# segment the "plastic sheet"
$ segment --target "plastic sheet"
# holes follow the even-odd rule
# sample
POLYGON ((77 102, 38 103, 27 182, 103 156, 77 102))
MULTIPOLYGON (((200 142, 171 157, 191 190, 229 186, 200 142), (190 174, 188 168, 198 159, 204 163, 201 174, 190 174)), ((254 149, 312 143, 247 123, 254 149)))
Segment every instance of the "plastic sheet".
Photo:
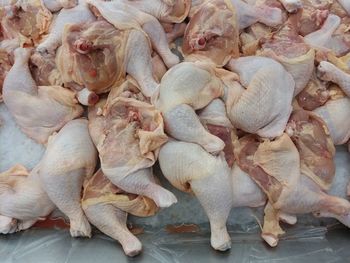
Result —
POLYGON ((340 227, 328 230, 324 227, 296 227, 290 229, 277 248, 270 248, 261 241, 256 229, 252 229, 250 233, 233 230, 229 231, 232 238, 232 249, 224 253, 217 252, 209 247, 210 234, 207 226, 200 225, 201 231, 197 233, 168 234, 164 229, 160 230, 149 229, 139 236, 144 246, 143 253, 137 257, 132 259, 125 256, 121 248, 117 242, 101 234, 96 234, 90 239, 74 239, 69 236, 69 231, 65 230, 43 229, 32 229, 28 231, 0 237, 0 257, 2 263, 35 263, 39 262, 52 263, 93 263, 116 262, 120 263, 129 262, 175 263, 194 262, 208 263, 213 262, 265 263, 270 262, 283 263, 306 262, 338 263, 349 262, 350 250, 350 230, 340 227))

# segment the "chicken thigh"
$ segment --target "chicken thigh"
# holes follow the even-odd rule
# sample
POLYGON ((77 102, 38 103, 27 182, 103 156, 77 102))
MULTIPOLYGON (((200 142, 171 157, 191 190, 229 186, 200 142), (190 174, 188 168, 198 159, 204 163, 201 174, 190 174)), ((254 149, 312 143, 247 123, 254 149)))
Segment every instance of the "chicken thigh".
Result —
POLYGON ((239 74, 241 84, 247 89, 243 89, 238 82, 233 86, 227 88, 232 91, 232 96, 226 97, 226 104, 228 116, 235 127, 250 133, 255 133, 262 137, 274 137, 279 136, 283 133, 292 109, 291 104, 294 92, 295 83, 291 75, 277 62, 269 58, 250 56, 252 57, 243 57, 230 60, 227 66, 230 70, 239 74), (234 102, 227 102, 231 100, 234 102))
POLYGON ((88 221, 81 207, 81 195, 84 179, 92 176, 94 172, 97 161, 97 152, 90 137, 88 129, 88 121, 84 119, 78 119, 69 122, 55 135, 50 138, 46 151, 42 159, 36 168, 39 177, 43 187, 49 197, 53 202, 70 220, 70 232, 73 237, 84 236, 91 237, 91 229, 88 221))
POLYGON ((45 144, 52 133, 59 130, 69 121, 80 116, 83 112, 83 108, 77 104, 74 93, 59 86, 44 86, 38 87, 32 78, 28 65, 28 61, 31 53, 30 49, 19 48, 14 51, 15 58, 15 62, 5 79, 3 89, 3 98, 6 105, 23 132, 31 138, 40 143, 45 144))

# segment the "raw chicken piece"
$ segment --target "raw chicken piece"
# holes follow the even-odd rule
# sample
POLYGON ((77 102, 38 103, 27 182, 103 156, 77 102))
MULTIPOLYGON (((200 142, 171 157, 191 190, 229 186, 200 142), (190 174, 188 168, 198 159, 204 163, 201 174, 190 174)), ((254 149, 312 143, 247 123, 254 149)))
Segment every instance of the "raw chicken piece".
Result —
POLYGON ((221 0, 209 0, 202 4, 198 10, 191 19, 186 29, 183 42, 182 50, 187 58, 195 61, 199 59, 205 60, 209 59, 219 66, 222 66, 226 64, 230 58, 239 56, 238 46, 239 42, 239 26, 236 11, 229 1, 221 0))
POLYGON ((56 49, 62 44, 62 38, 64 30, 66 24, 83 24, 95 21, 96 19, 94 15, 91 12, 88 6, 84 0, 79 0, 79 4, 75 7, 66 9, 66 8, 62 9, 59 13, 53 24, 49 34, 45 40, 38 45, 37 50, 40 53, 44 54, 46 53, 55 54, 56 49))
POLYGON ((16 39, 11 39, 13 40, 4 40, 0 42, 0 103, 2 100, 2 91, 4 80, 7 74, 10 70, 13 65, 14 62, 13 53, 14 50, 19 47, 19 46, 16 39))
POLYGON ((296 12, 299 9, 303 7, 302 1, 300 0, 279 0, 287 11, 291 13, 292 13, 296 12))
MULTIPOLYGON (((236 159, 241 169, 249 174, 251 177, 263 190, 267 194, 269 201, 265 209, 264 225, 263 229, 262 238, 271 246, 276 246, 278 242, 278 236, 284 233, 278 222, 282 220, 292 223, 296 222, 295 214, 306 213, 313 213, 318 216, 332 217, 337 219, 349 227, 350 208, 350 204, 347 200, 333 196, 328 195, 322 191, 318 184, 305 175, 300 173, 300 157, 297 149, 287 134, 284 134, 273 141, 267 140, 263 140, 254 135, 249 135, 234 141, 234 147, 236 159), (305 197, 300 200, 300 196, 305 197)), ((328 178, 327 174, 324 178, 328 178)))
POLYGON ((348 14, 349 16, 350 14, 350 2, 347 0, 337 0, 346 11, 348 14))
POLYGON ((151 167, 153 166, 156 161, 159 147, 167 141, 167 137, 164 133, 163 128, 163 120, 161 114, 151 105, 144 101, 144 97, 140 94, 135 93, 130 90, 131 82, 127 81, 117 90, 112 90, 106 102, 104 99, 89 110, 89 130, 95 144, 99 152, 102 170, 106 177, 115 185, 127 192, 146 196, 154 200, 158 207, 168 207, 177 201, 175 196, 167 190, 155 183, 151 167))
POLYGON ((304 36, 313 32, 319 29, 327 18, 329 14, 329 10, 331 6, 332 2, 332 0, 302 0, 303 6, 300 22, 299 33, 303 36, 304 36))
POLYGON ((126 222, 128 213, 141 217, 152 216, 156 213, 158 209, 155 203, 150 199, 146 197, 127 193, 112 184, 108 178, 103 173, 100 168, 91 178, 87 178, 84 184, 84 193, 82 199, 82 206, 89 222, 96 226, 100 231, 120 242, 126 255, 130 256, 134 256, 140 253, 142 249, 142 243, 127 229, 126 222))
POLYGON ((193 192, 200 202, 204 209, 209 219, 211 231, 211 246, 217 250, 224 251, 231 248, 231 244, 230 237, 226 228, 226 222, 232 206, 232 190, 230 174, 230 170, 223 155, 215 156, 210 154, 197 144, 177 141, 170 141, 160 148, 159 161, 161 169, 164 175, 170 182, 173 186, 185 192, 193 192))
POLYGON ((241 51, 242 49, 243 56, 249 56, 256 55, 257 50, 260 49, 261 45, 261 39, 264 39, 272 33, 272 28, 264 25, 260 23, 255 23, 240 34, 241 46, 241 51))
POLYGON ((277 32, 273 33, 269 39, 262 40, 262 51, 258 53, 264 56, 270 57, 281 63, 294 79, 295 83, 295 88, 294 95, 296 95, 304 89, 312 75, 314 65, 315 53, 313 49, 310 49, 303 39, 298 33, 298 26, 300 14, 295 14, 290 16, 285 24, 277 32))
POLYGON ((136 1, 132 0, 113 0, 115 1, 119 1, 134 7, 141 11, 151 15, 158 19, 159 21, 169 23, 180 23, 184 21, 188 14, 191 6, 191 0, 152 0, 154 1, 140 0, 136 1))
POLYGON ((292 109, 291 103, 294 91, 295 83, 291 75, 277 62, 269 58, 250 56, 252 57, 244 57, 230 60, 227 66, 229 69, 239 74, 241 84, 247 89, 243 89, 238 82, 227 89, 231 90, 232 96, 226 97, 226 104, 228 116, 235 127, 250 133, 255 133, 262 137, 274 137, 279 136, 283 133, 292 109))
POLYGON ((325 104, 329 98, 330 97, 330 93, 325 82, 323 82, 318 78, 316 74, 316 70, 314 70, 314 71, 309 82, 305 88, 296 96, 299 106, 306 110, 313 110, 325 104))
POLYGON ((330 81, 338 85, 349 98, 350 96, 350 74, 347 73, 340 69, 336 66, 331 63, 326 61, 322 61, 319 65, 317 69, 318 69, 318 75, 322 80, 326 81, 330 81))
POLYGON ((168 42, 169 44, 173 43, 176 39, 183 36, 185 32, 187 25, 184 21, 183 23, 178 24, 162 23, 163 28, 166 33, 168 42))
POLYGON ((216 136, 222 140, 225 144, 223 151, 227 162, 229 167, 232 167, 234 160, 233 150, 232 145, 231 133, 233 129, 232 125, 226 114, 226 110, 225 105, 223 101, 219 99, 214 99, 213 101, 200 111, 198 115, 200 120, 203 125, 212 135, 216 136))
POLYGON ((3 98, 6 105, 14 117, 17 123, 25 134, 39 143, 45 144, 52 133, 59 130, 69 121, 80 116, 83 112, 83 108, 77 104, 73 92, 58 86, 37 86, 32 77, 29 70, 28 63, 31 53, 30 49, 19 48, 14 51, 15 58, 15 62, 5 79, 3 89, 3 98))
POLYGON ((152 57, 152 65, 153 75, 158 82, 160 82, 162 78, 167 71, 166 65, 165 65, 163 61, 160 57, 156 52, 153 52, 152 57))
POLYGON ((47 9, 48 9, 52 12, 56 12, 62 9, 63 8, 67 8, 67 9, 75 7, 78 4, 79 0, 43 0, 43 2, 47 9))
POLYGON ((148 36, 152 45, 155 50, 162 58, 164 62, 167 66, 169 68, 179 63, 179 58, 174 54, 173 54, 169 48, 165 32, 160 23, 156 18, 131 6, 131 5, 118 1, 105 2, 101 0, 87 0, 87 2, 99 12, 106 20, 112 24, 117 28, 121 30, 132 29, 142 29, 148 36))
POLYGON ((311 179, 324 191, 329 190, 335 175, 335 165, 333 161, 335 154, 335 149, 326 124, 323 120, 314 113, 302 110, 298 110, 293 112, 287 125, 286 130, 287 133, 291 138, 298 150, 300 155, 301 173, 307 176, 311 179))
POLYGON ((1 223, 0 232, 3 234, 8 234, 27 229, 33 225, 36 221, 46 217, 48 215, 55 209, 55 205, 51 201, 42 187, 40 182, 35 172, 29 173, 26 168, 20 165, 17 165, 0 174, 1 193, 0 204, 1 223))
POLYGON ((1 18, 1 24, 2 30, 4 37, 8 39, 17 38, 21 46, 28 46, 37 45, 40 41, 44 34, 48 33, 49 27, 51 23, 52 19, 52 15, 50 12, 43 4, 40 0, 28 0, 26 1, 17 1, 17 3, 11 6, 11 10, 6 13, 8 14, 1 18))
POLYGON ((341 20, 341 24, 340 25, 335 31, 332 36, 332 37, 329 41, 326 46, 328 48, 334 52, 336 56, 343 56, 349 53, 350 51, 350 34, 349 29, 350 17, 346 17, 341 20))
POLYGON ((215 72, 212 66, 207 64, 199 63, 183 62, 169 70, 163 77, 160 85, 159 96, 155 100, 154 104, 162 113, 165 125, 165 130, 169 135, 178 140, 200 144, 206 150, 211 153, 218 153, 226 146, 222 140, 206 131, 196 115, 195 110, 203 108, 207 105, 214 99, 223 95, 223 86, 220 80, 215 76, 215 72))
POLYGON ((336 52, 336 49, 334 43, 335 39, 334 39, 333 35, 341 23, 341 21, 340 17, 336 16, 337 15, 330 14, 320 29, 305 36, 304 39, 307 44, 316 49, 325 50, 331 50, 335 49, 336 52))
POLYGON ((324 105, 314 110, 313 112, 323 119, 324 122, 326 123, 333 141, 335 145, 341 145, 345 143, 349 140, 350 136, 350 122, 349 118, 350 108, 350 99, 346 97, 337 99, 333 100, 330 100, 324 105))
POLYGON ((135 29, 128 29, 120 30, 104 20, 80 25, 76 25, 66 26, 63 35, 63 46, 57 50, 56 63, 65 85, 73 89, 79 89, 86 88, 92 95, 86 101, 80 100, 83 105, 90 105, 97 102, 96 95, 107 92, 113 87, 120 86, 125 79, 127 73, 134 77, 140 85, 142 92, 149 97, 156 91, 157 84, 152 75, 150 47, 146 36, 141 30, 135 29))
POLYGON ((63 84, 61 76, 57 68, 55 60, 55 56, 51 54, 41 54, 37 52, 35 52, 30 58, 30 65, 29 63, 31 73, 36 84, 40 86, 62 86, 63 84))
POLYGON ((274 7, 270 7, 266 5, 250 5, 246 3, 242 0, 231 0, 232 4, 235 8, 237 12, 239 23, 239 28, 242 29, 246 28, 257 22, 263 23, 268 26, 275 27, 282 24, 282 10, 278 8, 274 7))
POLYGON ((73 237, 84 236, 91 237, 91 229, 88 221, 81 207, 81 193, 84 179, 93 175, 97 161, 97 152, 90 137, 88 129, 88 121, 84 119, 79 119, 68 122, 56 135, 51 136, 48 143, 46 151, 41 161, 35 169, 37 172, 43 187, 50 198, 53 202, 70 220, 70 232, 73 237))

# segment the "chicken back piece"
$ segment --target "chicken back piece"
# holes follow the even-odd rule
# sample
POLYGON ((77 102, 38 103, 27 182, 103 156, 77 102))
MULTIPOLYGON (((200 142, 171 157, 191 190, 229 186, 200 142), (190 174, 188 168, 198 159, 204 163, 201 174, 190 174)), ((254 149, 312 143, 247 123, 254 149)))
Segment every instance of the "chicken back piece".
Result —
POLYGON ((335 175, 335 165, 333 160, 335 155, 335 148, 326 124, 323 120, 314 113, 303 110, 297 110, 292 113, 286 128, 286 132, 291 138, 298 150, 300 155, 301 169, 301 173, 309 177, 323 190, 329 190, 335 175))
POLYGON ((291 104, 294 92, 295 83, 291 75, 285 70, 281 64, 269 58, 253 56, 229 60, 227 67, 240 75, 240 83, 236 82, 228 88, 226 100, 226 105, 229 118, 235 127, 250 133, 255 133, 262 137, 273 137, 280 136, 283 132, 287 123, 292 110, 291 104), (247 88, 244 89, 241 84, 247 88))
MULTIPOLYGON (((266 140, 260 138, 255 135, 248 135, 240 139, 235 139, 233 143, 236 159, 238 164, 242 170, 249 174, 252 179, 260 186, 267 195, 269 201, 265 208, 264 226, 262 232, 262 238, 271 246, 275 246, 278 244, 279 236, 284 233, 279 224, 280 220, 292 224, 296 223, 296 214, 307 213, 313 212, 316 216, 332 217, 337 219, 347 226, 350 227, 350 204, 347 200, 326 194, 310 177, 302 173, 304 169, 300 169, 300 156, 296 147, 288 135, 284 134, 274 140, 266 140), (299 196, 303 196, 302 200, 299 196)), ((331 178, 333 175, 322 175, 322 178, 331 178)), ((311 162, 305 161, 305 164, 309 169, 311 162)), ((308 148, 302 148, 304 156, 308 148)), ((328 172, 332 173, 335 171, 328 168, 328 172)))
POLYGON ((89 125, 90 133, 98 150, 101 161, 101 168, 106 177, 115 185, 127 192, 146 196, 154 200, 158 207, 167 207, 176 202, 176 198, 172 193, 155 183, 152 171, 152 167, 156 161, 159 147, 167 141, 167 137, 163 130, 163 120, 161 114, 150 104, 142 100, 143 96, 136 95, 127 88, 131 84, 127 81, 121 86, 122 90, 126 87, 125 91, 121 95, 112 90, 107 101, 103 100, 89 110, 89 125))
POLYGON ((84 98, 79 96, 79 100, 82 104, 89 105, 96 103, 97 99, 95 95, 107 92, 113 87, 116 87, 122 84, 125 79, 127 73, 134 77, 140 85, 143 93, 147 96, 151 96, 156 88, 157 84, 152 75, 152 70, 150 48, 147 37, 139 30, 135 29, 121 30, 117 29, 106 21, 104 20, 81 25, 72 25, 66 27, 63 35, 63 46, 57 51, 56 63, 65 85, 74 89, 83 89, 88 90, 89 96, 84 98))
POLYGON ((58 86, 37 86, 33 79, 29 70, 28 63, 31 53, 30 49, 19 48, 14 51, 15 58, 15 62, 13 66, 6 76, 3 87, 3 98, 6 105, 23 132, 31 138, 40 143, 45 144, 52 133, 59 130, 69 121, 80 116, 83 112, 83 108, 76 101, 74 92, 58 86))
POLYGON ((97 159, 97 152, 89 134, 87 119, 78 119, 69 122, 55 135, 50 138, 46 151, 41 161, 35 168, 41 183, 47 194, 53 202, 70 220, 70 232, 73 237, 84 236, 91 237, 91 229, 88 221, 81 207, 81 195, 84 179, 92 176, 96 167, 97 159))
POLYGON ((1 189, 0 206, 0 219, 1 223, 0 228, 0 233, 5 234, 9 234, 30 228, 37 220, 42 220, 52 212, 55 208, 55 206, 42 187, 36 173, 29 173, 26 168, 21 165, 17 165, 0 174, 1 189))
POLYGON ((303 6, 300 22, 299 33, 303 36, 304 36, 315 31, 319 29, 327 18, 329 14, 329 10, 332 4, 332 1, 326 0, 302 0, 303 6))
POLYGON ((285 24, 276 32, 272 34, 270 38, 260 40, 262 44, 262 49, 258 54, 272 58, 281 63, 288 72, 293 76, 295 83, 295 88, 294 95, 296 95, 303 90, 310 80, 314 67, 315 51, 308 46, 298 32, 298 26, 300 17, 300 13, 291 15, 290 15, 285 24))
POLYGON ((179 63, 179 58, 174 54, 171 51, 168 44, 166 34, 159 21, 153 16, 136 8, 124 1, 113 1, 91 0, 87 0, 95 14, 103 17, 117 28, 122 30, 131 29, 142 29, 148 36, 153 48, 162 58, 167 67, 169 68, 179 63))
POLYGON ((8 39, 17 38, 21 46, 28 46, 37 45, 45 34, 48 33, 49 29, 52 19, 52 15, 50 11, 43 5, 42 1, 38 0, 28 0, 26 1, 19 1, 11 6, 7 6, 5 13, 1 20, 1 24, 2 30, 4 37, 8 39))
POLYGON ((202 4, 196 13, 191 18, 186 28, 183 43, 182 50, 187 59, 195 60, 200 59, 205 60, 209 59, 219 66, 222 66, 226 64, 230 58, 239 56, 239 51, 238 47, 239 41, 239 25, 236 11, 229 0, 209 0, 202 4))
POLYGON ((153 216, 158 210, 158 208, 152 200, 146 197, 127 193, 115 186, 111 182, 103 173, 100 168, 92 177, 86 179, 84 186, 84 191, 82 199, 82 206, 87 217, 90 223, 97 227, 100 231, 116 240, 120 242, 126 255, 130 256, 134 256, 140 253, 142 249, 142 244, 128 229, 126 225, 127 215, 130 214, 141 217, 153 216))

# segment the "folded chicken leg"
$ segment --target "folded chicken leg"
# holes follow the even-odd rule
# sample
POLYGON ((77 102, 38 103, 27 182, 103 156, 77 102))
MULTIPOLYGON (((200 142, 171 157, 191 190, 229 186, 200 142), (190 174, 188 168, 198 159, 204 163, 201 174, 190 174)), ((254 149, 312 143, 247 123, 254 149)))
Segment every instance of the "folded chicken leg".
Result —
POLYGON ((21 129, 26 135, 40 143, 46 143, 50 135, 61 128, 69 121, 81 115, 84 109, 77 103, 73 92, 59 86, 44 86, 38 87, 34 81, 29 70, 28 63, 31 53, 30 49, 19 48, 14 51, 15 58, 15 62, 5 79, 3 89, 3 98, 6 105, 14 117, 21 129))
POLYGON ((223 92, 222 84, 215 74, 212 68, 208 65, 195 63, 184 62, 169 70, 163 77, 160 86, 159 95, 155 102, 156 106, 163 114, 165 125, 165 131, 177 140, 196 143, 200 145, 209 152, 213 153, 217 153, 223 149, 225 145, 222 140, 206 131, 196 115, 195 111, 204 107, 213 99, 219 97, 223 92))
MULTIPOLYGON (((228 116, 235 127, 250 133, 256 133, 262 137, 276 137, 283 133, 292 109, 291 103, 293 96, 295 87, 295 83, 291 75, 277 62, 271 59, 262 57, 250 56, 252 57, 244 57, 230 60, 227 67, 240 75, 240 83, 247 89, 232 93, 236 97, 233 104, 226 102, 227 106, 228 116)), ((239 89, 239 87, 233 86, 227 89, 239 89)), ((228 96, 227 100, 231 99, 228 96)))
POLYGON ((89 223, 82 210, 80 202, 83 182, 85 178, 93 175, 97 160, 97 152, 90 137, 88 129, 88 121, 84 119, 77 119, 68 123, 62 128, 58 134, 50 138, 45 154, 37 167, 37 172, 43 187, 50 198, 55 204, 70 220, 70 232, 73 237, 82 236, 91 236, 91 229, 89 223))

